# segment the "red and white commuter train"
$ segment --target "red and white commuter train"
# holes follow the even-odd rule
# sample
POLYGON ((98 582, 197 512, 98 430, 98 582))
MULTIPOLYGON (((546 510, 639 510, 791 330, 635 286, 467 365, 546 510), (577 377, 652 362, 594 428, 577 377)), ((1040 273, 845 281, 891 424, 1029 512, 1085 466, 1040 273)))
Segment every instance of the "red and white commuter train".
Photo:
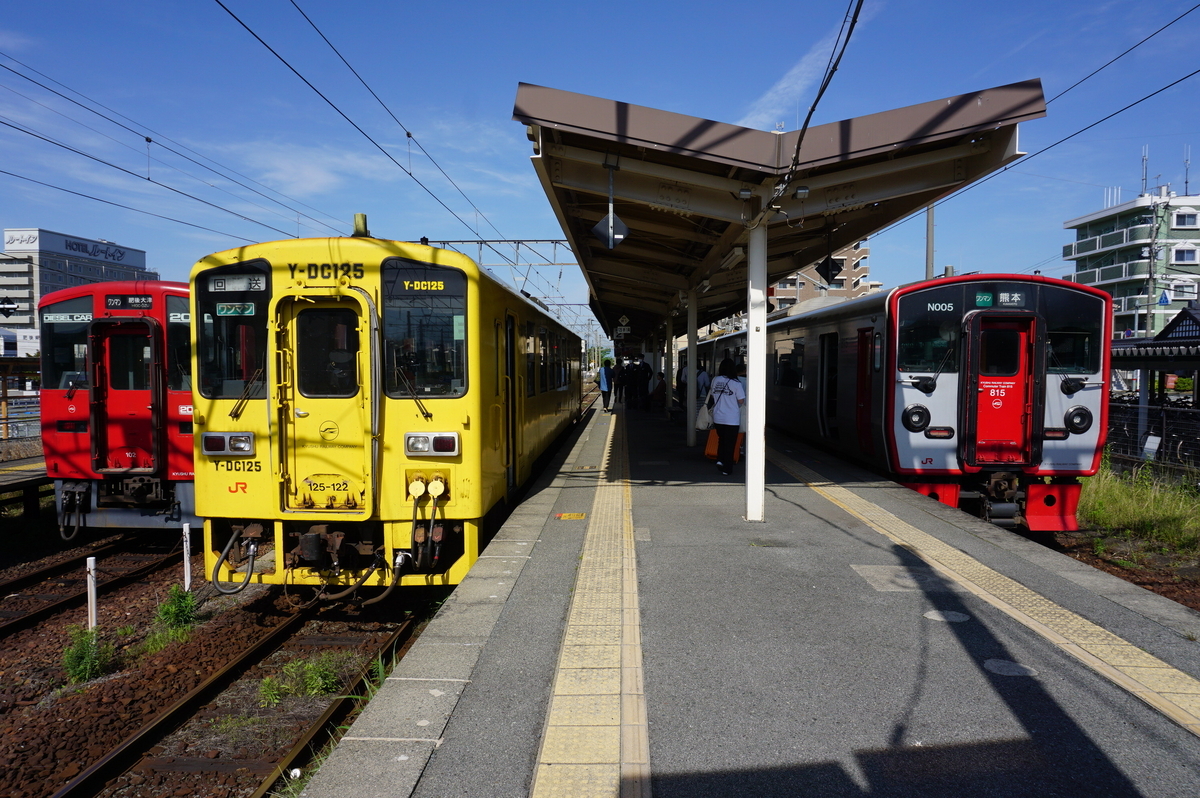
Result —
MULTIPOLYGON (((1077 529, 1076 512, 1081 487, 1077 478, 1097 472, 1106 436, 1112 302, 1108 294, 1090 287, 1041 276, 991 274, 959 276, 920 282, 773 321, 768 326, 767 423, 837 451, 945 504, 971 510, 1001 526, 1024 525, 1035 531, 1077 529)), ((745 334, 739 333, 699 343, 699 358, 712 366, 725 356, 745 356, 745 334)))

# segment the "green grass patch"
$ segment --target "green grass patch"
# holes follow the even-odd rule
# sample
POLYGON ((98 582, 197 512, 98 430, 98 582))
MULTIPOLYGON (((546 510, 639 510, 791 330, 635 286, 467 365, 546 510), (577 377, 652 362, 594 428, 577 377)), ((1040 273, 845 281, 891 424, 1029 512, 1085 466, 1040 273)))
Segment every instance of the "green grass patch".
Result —
POLYGON ((337 692, 361 670, 363 663, 361 655, 351 652, 328 652, 316 657, 294 660, 283 666, 279 675, 265 677, 260 684, 259 695, 260 705, 266 707, 278 705, 286 697, 293 696, 297 697, 331 695, 337 692))
MULTIPOLYGON (((1200 551, 1200 515, 1195 510, 1200 499, 1194 489, 1185 485, 1174 484, 1154 477, 1149 468, 1142 468, 1131 478, 1116 474, 1106 464, 1096 475, 1084 480, 1077 517, 1085 529, 1106 530, 1155 545, 1165 552, 1181 554, 1194 554, 1200 551)), ((1093 544, 1097 555, 1103 555, 1104 543, 1098 540, 1093 544)))
POLYGON ((63 654, 63 666, 71 683, 75 684, 89 681, 112 672, 115 667, 116 658, 114 646, 99 639, 98 630, 88 630, 74 625, 68 631, 70 641, 63 654))

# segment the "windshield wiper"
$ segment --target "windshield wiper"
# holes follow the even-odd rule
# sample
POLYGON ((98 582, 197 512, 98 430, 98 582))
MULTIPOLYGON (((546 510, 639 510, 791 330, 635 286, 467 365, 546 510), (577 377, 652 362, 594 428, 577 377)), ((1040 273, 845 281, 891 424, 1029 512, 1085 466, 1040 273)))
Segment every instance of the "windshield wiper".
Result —
POLYGON ((236 420, 240 417, 247 403, 257 384, 263 380, 264 374, 264 368, 259 368, 245 384, 242 392, 237 401, 229 413, 229 417, 236 420))
POLYGON ((396 372, 402 381, 406 390, 410 393, 425 419, 429 420, 433 418, 433 414, 426 409, 418 396, 414 385, 405 373, 403 368, 396 368, 396 372))
POLYGON ((924 393, 930 394, 937 388, 937 379, 941 374, 954 350, 953 345, 947 348, 946 353, 933 376, 912 377, 912 385, 924 393))

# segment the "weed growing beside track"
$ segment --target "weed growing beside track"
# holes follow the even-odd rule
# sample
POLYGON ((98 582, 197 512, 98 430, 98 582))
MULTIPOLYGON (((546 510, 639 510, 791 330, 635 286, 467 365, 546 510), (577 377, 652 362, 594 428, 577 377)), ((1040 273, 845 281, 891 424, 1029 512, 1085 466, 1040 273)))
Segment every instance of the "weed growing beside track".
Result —
POLYGON ((1155 477, 1150 468, 1142 467, 1131 478, 1116 473, 1106 464, 1098 474, 1084 481, 1078 514, 1082 527, 1140 541, 1144 547, 1164 555, 1176 555, 1182 558, 1193 557, 1200 553, 1200 516, 1197 512, 1200 496, 1195 487, 1187 484, 1172 484, 1155 477))

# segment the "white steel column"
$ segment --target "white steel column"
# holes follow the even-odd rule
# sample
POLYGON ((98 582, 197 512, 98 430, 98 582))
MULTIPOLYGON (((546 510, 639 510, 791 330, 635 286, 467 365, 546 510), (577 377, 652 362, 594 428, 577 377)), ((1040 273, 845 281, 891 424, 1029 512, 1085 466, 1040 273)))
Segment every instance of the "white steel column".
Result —
POLYGON ((764 219, 748 231, 747 271, 748 281, 747 320, 747 399, 748 409, 745 439, 746 495, 746 520, 752 522, 764 521, 765 465, 765 399, 767 354, 766 350, 767 286, 767 223, 764 219))
POLYGON ((698 340, 697 331, 697 291, 692 287, 687 293, 687 320, 688 354, 686 377, 686 415, 685 419, 686 433, 686 442, 689 447, 696 446, 696 431, 694 426, 697 409, 696 369, 698 340))

